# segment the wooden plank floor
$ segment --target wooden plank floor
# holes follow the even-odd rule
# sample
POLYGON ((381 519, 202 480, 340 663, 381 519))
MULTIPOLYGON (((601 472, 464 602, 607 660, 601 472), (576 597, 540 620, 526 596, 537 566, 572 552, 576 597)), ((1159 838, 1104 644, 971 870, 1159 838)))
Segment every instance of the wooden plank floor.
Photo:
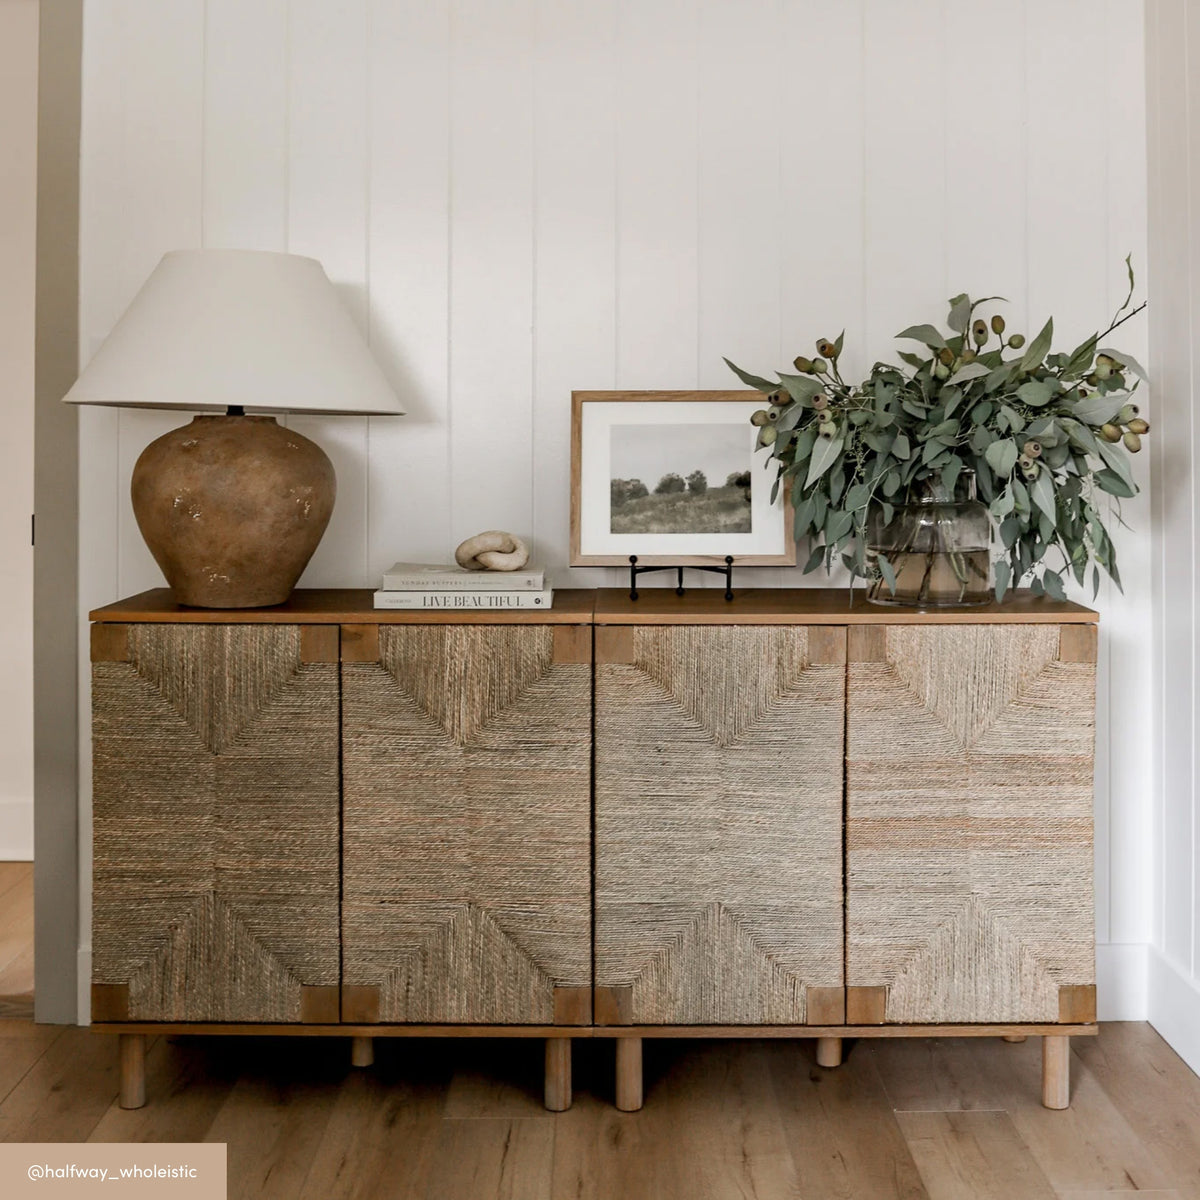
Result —
POLYGON ((1086 1200, 1136 1196, 1145 1200, 1200 1200, 1200 1082, 1147 1024, 1110 1024, 1073 1046, 1073 1109, 1053 1113, 1039 1106, 1040 1045, 987 1039, 859 1041, 842 1067, 829 1072, 814 1065, 812 1042, 670 1040, 646 1043, 646 1107, 638 1114, 619 1114, 611 1104, 613 1045, 600 1040, 575 1043, 576 1098, 571 1111, 549 1115, 540 1105, 541 1042, 378 1040, 376 1067, 363 1071, 349 1068, 349 1043, 340 1039, 157 1038, 149 1046, 147 1107, 130 1113, 117 1107, 116 1039, 83 1029, 39 1026, 16 1019, 0 1021, 0 1141, 222 1141, 229 1144, 230 1197, 452 1200, 874 1200, 1086 1200))

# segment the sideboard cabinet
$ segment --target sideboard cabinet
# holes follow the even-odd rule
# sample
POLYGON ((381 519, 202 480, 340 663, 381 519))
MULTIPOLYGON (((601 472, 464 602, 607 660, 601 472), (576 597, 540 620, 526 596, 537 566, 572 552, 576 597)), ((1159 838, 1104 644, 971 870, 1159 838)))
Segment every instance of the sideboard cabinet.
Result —
POLYGON ((499 1035, 545 1039, 547 1107, 569 1106, 571 1039, 600 1036, 615 1041, 617 1106, 639 1108, 644 1037, 812 1036, 822 1066, 839 1063, 843 1037, 942 1035, 1044 1037, 1043 1102, 1067 1105, 1069 1036, 1095 1032, 1091 803, 1096 614, 1020 593, 1003 605, 938 615, 872 608, 837 591, 691 592, 560 591, 550 612, 416 613, 372 610, 366 591, 299 591, 281 608, 223 612, 180 608, 160 589, 92 613, 94 852, 92 1020, 98 1030, 121 1034, 122 1104, 144 1103, 144 1038, 156 1031, 350 1036, 354 1063, 370 1065, 374 1036, 499 1035))

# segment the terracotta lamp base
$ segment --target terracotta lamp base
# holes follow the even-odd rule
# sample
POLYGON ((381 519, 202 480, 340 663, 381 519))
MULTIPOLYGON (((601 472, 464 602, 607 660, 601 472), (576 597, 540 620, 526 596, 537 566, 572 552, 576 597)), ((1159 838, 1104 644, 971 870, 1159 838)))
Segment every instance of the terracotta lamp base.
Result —
POLYGON ((336 477, 330 460, 316 444, 292 430, 280 427, 271 416, 200 416, 152 442, 140 455, 132 474, 132 504, 140 531, 180 603, 203 608, 246 608, 276 605, 286 601, 321 539, 331 515, 336 493, 336 477))

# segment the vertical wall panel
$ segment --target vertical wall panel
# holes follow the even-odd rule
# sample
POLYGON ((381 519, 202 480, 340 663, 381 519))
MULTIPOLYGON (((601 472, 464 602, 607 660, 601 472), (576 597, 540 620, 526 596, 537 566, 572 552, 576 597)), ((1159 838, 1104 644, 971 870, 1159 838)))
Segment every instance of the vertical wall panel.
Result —
POLYGON ((366 582, 373 583, 395 560, 446 561, 453 546, 450 529, 449 427, 448 412, 449 334, 448 329, 450 0, 400 5, 387 0, 371 0, 369 11, 369 157, 371 162, 368 229, 370 289, 369 333, 372 348, 406 409, 406 416, 369 419, 369 480, 366 582))
MULTIPOLYGON (((1164 750, 1161 865, 1162 892, 1161 947, 1172 960, 1190 968, 1193 900, 1192 815, 1195 782, 1192 756, 1194 735, 1195 595, 1193 420, 1191 404, 1182 400, 1193 395, 1195 364, 1190 352, 1193 293, 1191 221, 1188 199, 1189 115, 1160 120, 1154 184, 1161 206, 1157 212, 1155 252, 1150 268, 1154 297, 1166 301, 1156 307, 1152 368, 1155 372, 1158 409, 1154 445, 1159 473, 1161 548, 1161 590, 1157 613, 1164 635, 1159 736, 1164 750)), ((1186 4, 1167 3, 1153 6, 1159 25, 1155 74, 1165 106, 1187 105, 1188 79, 1186 4)))
POLYGON ((697 57, 697 0, 619 0, 617 117, 618 121, 617 190, 617 225, 618 229, 617 386, 623 388, 685 388, 697 386, 698 346, 697 91, 699 87, 697 57))
MULTIPOLYGON (((290 0, 288 95, 289 163, 288 251, 318 257, 365 335, 367 328, 368 298, 367 259, 367 0, 290 0)), ((367 582, 366 561, 367 497, 367 427, 366 418, 290 416, 287 424, 319 444, 331 458, 337 475, 337 500, 329 528, 301 580, 304 586, 362 586, 367 582)))
POLYGON ((528 532, 532 520, 531 423, 533 292, 533 0, 454 0, 451 114, 451 260, 450 265, 451 543, 490 527, 528 532))
MULTIPOLYGON (((204 0, 162 6, 149 0, 120 0, 125 19, 122 31, 123 50, 146 68, 127 75, 120 88, 123 130, 121 222, 126 258, 119 314, 166 251, 200 245, 204 26, 204 0)), ((163 578, 139 532, 128 497, 133 467, 143 448, 153 439, 186 421, 186 413, 122 410, 119 419, 119 587, 125 594, 160 584, 163 578)), ((106 336, 108 329, 94 331, 106 336)))
MULTIPOLYGON (((706 388, 742 387, 723 362, 723 356, 757 373, 784 368, 779 358, 781 273, 780 255, 781 196, 779 123, 783 73, 764 67, 764 52, 769 57, 779 20, 776 0, 751 0, 732 7, 721 0, 700 0, 698 32, 698 287, 697 306, 698 344, 697 385, 706 388)), ((754 470, 754 486, 768 487, 775 473, 763 451, 754 470)), ((779 586, 779 570, 763 570, 759 586, 779 586)), ((694 583, 724 588, 721 576, 706 574, 695 578, 694 583)), ((725 480, 710 479, 709 486, 720 486, 725 480)))
MULTIPOLYGON (((615 5, 564 5, 559 0, 538 0, 536 14, 535 85, 535 258, 533 464, 533 548, 541 562, 560 562, 569 539, 570 435, 570 391, 577 389, 608 389, 616 386, 616 15, 615 5)), ((571 570, 568 582, 573 586, 604 585, 614 574, 604 569, 571 570)))
MULTIPOLYGON (((1098 870, 1108 874, 1107 940, 1116 943, 1143 943, 1151 939, 1153 791, 1149 766, 1155 723, 1151 704, 1128 706, 1122 698, 1152 693, 1153 661, 1148 613, 1152 608, 1153 533, 1151 449, 1161 436, 1155 426, 1146 449, 1132 460, 1133 473, 1143 491, 1137 498, 1120 502, 1119 511, 1129 530, 1113 522, 1124 591, 1108 584, 1099 601, 1105 615, 1107 690, 1099 695, 1099 714, 1111 724, 1120 723, 1120 735, 1105 739, 1108 763, 1107 844, 1098 844, 1098 870)), ((1147 170, 1146 143, 1147 123, 1144 6, 1132 0, 1107 0, 1105 95, 1107 167, 1107 244, 1103 254, 1108 283, 1105 318, 1119 306, 1127 291, 1123 258, 1132 253, 1138 282, 1137 301, 1146 300, 1149 277, 1146 193, 1147 170), (1144 86, 1130 87, 1130 81, 1142 81, 1144 86)), ((1158 310, 1135 318, 1108 339, 1146 365, 1149 358, 1149 330, 1158 310)), ((1159 417, 1152 388, 1141 387, 1137 401, 1152 423, 1159 417)))
POLYGON ((943 319, 947 294, 945 230, 946 210, 946 126, 944 76, 947 54, 944 2, 897 5, 891 0, 866 0, 864 23, 865 170, 863 235, 867 310, 865 333, 871 359, 894 356, 894 334, 920 319, 943 319))
POLYGON ((287 248, 288 184, 288 0, 205 0, 203 210, 204 246, 282 251, 287 248))

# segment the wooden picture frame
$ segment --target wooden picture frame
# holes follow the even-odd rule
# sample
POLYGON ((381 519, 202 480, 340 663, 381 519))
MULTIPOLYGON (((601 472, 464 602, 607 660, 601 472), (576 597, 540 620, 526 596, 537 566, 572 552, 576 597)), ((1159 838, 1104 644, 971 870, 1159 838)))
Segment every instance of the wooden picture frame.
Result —
MULTIPOLYGON (((796 546, 792 531, 792 511, 786 487, 774 505, 768 500, 774 475, 764 468, 766 450, 754 450, 755 430, 748 422, 750 412, 767 404, 764 396, 755 390, 705 391, 572 391, 570 534, 570 566, 628 566, 631 553, 641 566, 725 565, 725 555, 731 555, 736 566, 795 566, 796 546), (728 454, 741 463, 740 435, 745 430, 745 464, 752 477, 744 498, 749 507, 745 530, 736 526, 722 531, 658 529, 643 533, 614 530, 610 487, 615 478, 613 431, 626 426, 615 418, 624 414, 623 405, 643 407, 627 411, 649 430, 675 425, 703 439, 716 438, 719 462, 728 454), (726 405, 727 420, 720 420, 716 405, 726 405), (688 423, 686 406, 691 406, 696 420, 688 423), (604 444, 593 446, 606 432, 610 435, 604 444)), ((711 505, 704 520, 738 520, 725 503, 725 516, 713 517, 711 505)), ((652 461, 645 438, 637 438, 637 452, 652 461)), ((642 485, 646 495, 635 498, 649 500, 651 483, 642 485)), ((682 475, 686 462, 672 473, 682 475)))

